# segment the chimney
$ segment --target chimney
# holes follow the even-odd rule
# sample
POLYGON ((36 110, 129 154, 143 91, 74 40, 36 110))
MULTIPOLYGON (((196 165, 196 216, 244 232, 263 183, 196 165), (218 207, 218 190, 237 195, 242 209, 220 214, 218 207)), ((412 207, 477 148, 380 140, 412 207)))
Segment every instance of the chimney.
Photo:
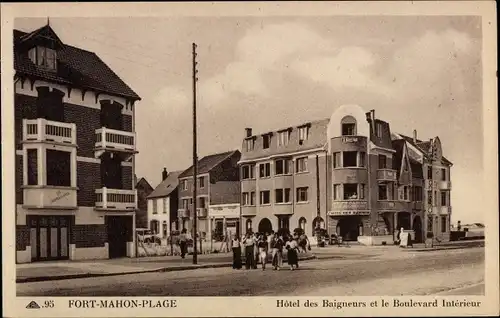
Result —
POLYGON ((371 122, 371 112, 367 112, 365 113, 367 122, 371 122))
POLYGON ((374 120, 375 120, 375 110, 373 109, 369 111, 371 112, 371 119, 374 120))
POLYGON ((370 125, 372 129, 373 133, 373 135, 376 135, 375 118, 375 111, 373 108, 371 111, 370 109, 371 119, 371 123, 370 125))
POLYGON ((415 128, 413 131, 413 142, 416 143, 417 141, 417 131, 415 128))
POLYGON ((252 128, 245 128, 246 136, 247 137, 251 137, 252 135, 252 128))
POLYGON ((166 168, 164 168, 162 174, 162 181, 163 181, 167 178, 168 174, 168 172, 166 168))

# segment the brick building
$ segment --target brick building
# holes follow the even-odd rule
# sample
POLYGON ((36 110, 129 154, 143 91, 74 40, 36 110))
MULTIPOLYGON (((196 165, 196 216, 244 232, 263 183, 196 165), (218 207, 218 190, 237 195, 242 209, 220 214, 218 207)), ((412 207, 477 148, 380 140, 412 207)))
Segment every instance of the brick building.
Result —
POLYGON ((140 181, 135 182, 135 187, 137 191, 137 200, 136 221, 135 223, 137 228, 148 228, 148 203, 147 198, 154 190, 148 181, 143 177, 138 180, 140 181))
POLYGON ((134 119, 135 102, 141 99, 94 53, 63 43, 50 26, 48 25, 29 33, 14 30, 14 65, 15 71, 14 86, 16 169, 16 258, 18 263, 60 259, 95 259, 126 256, 134 256, 134 234, 137 199, 134 181, 134 156, 136 152, 136 143, 134 119))
MULTIPOLYGON (((217 229, 223 230, 222 227, 230 227, 239 230, 240 226, 239 221, 239 212, 235 215, 232 213, 227 214, 233 216, 226 218, 221 215, 210 217, 208 208, 213 206, 214 211, 227 205, 232 205, 239 203, 240 197, 240 187, 238 163, 242 153, 238 150, 234 150, 227 152, 209 155, 202 158, 198 161, 197 168, 197 206, 198 230, 203 237, 210 238, 213 231, 217 229)), ((191 232, 192 229, 192 223, 194 215, 193 210, 193 165, 179 175, 179 208, 178 213, 180 229, 184 228, 191 232)))
POLYGON ((250 128, 246 129, 240 165, 242 230, 267 231, 283 228, 293 229, 301 226, 310 237, 317 227, 327 229, 329 234, 336 233, 342 236, 345 240, 358 241, 369 245, 392 241, 396 231, 402 227, 419 242, 430 232, 444 239, 449 238, 449 225, 451 212, 450 195, 451 186, 450 177, 451 162, 443 157, 440 139, 436 137, 424 142, 418 139, 415 132, 412 138, 391 132, 389 123, 376 118, 374 110, 367 112, 355 105, 345 105, 338 108, 329 119, 321 120, 254 135, 250 128))

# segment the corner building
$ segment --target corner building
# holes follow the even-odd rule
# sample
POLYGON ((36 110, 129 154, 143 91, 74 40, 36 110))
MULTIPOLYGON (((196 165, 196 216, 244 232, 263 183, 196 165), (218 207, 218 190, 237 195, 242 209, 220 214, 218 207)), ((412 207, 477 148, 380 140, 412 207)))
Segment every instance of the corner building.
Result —
POLYGON ((296 126, 256 135, 247 127, 240 166, 242 199, 241 210, 243 230, 268 231, 283 228, 293 229, 300 226, 310 237, 318 226, 327 230, 329 234, 337 233, 348 241, 358 241, 365 245, 391 244, 395 237, 396 231, 402 227, 411 234, 414 240, 422 242, 429 232, 433 232, 434 236, 446 240, 449 235, 451 208, 449 194, 451 189, 450 174, 451 162, 443 157, 439 136, 424 142, 418 139, 415 131, 413 138, 391 132, 389 123, 375 117, 375 111, 366 112, 358 105, 345 105, 338 108, 329 119, 311 122, 296 126))
POLYGON ((134 157, 136 153, 136 139, 134 120, 135 102, 141 100, 96 54, 79 48, 64 44, 51 27, 47 25, 30 33, 14 30, 14 65, 15 69, 14 86, 16 168, 16 263, 67 259, 74 260, 135 256, 135 213, 137 206, 137 195, 134 182, 134 157))

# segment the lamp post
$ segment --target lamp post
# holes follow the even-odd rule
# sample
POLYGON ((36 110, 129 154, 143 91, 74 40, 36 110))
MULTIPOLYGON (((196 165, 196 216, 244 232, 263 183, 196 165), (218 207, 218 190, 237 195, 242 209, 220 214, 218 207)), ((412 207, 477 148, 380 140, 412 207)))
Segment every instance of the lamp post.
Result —
POLYGON ((193 264, 197 264, 197 217, 198 219, 197 212, 197 158, 197 132, 196 125, 197 127, 196 112, 196 95, 197 97, 196 85, 198 80, 197 75, 198 72, 196 59, 197 55, 196 51, 197 45, 194 43, 192 43, 192 61, 193 73, 192 77, 193 85, 193 215, 193 264))

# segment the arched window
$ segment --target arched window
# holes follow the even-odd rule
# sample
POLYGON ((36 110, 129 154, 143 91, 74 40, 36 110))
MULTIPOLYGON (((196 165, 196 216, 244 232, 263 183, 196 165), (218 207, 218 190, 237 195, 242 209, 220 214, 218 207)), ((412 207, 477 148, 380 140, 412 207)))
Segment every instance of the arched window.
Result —
POLYGON ((247 219, 246 222, 246 228, 247 232, 252 230, 252 221, 251 219, 247 219))
POLYGON ((168 234, 168 225, 167 221, 163 221, 162 225, 163 233, 163 237, 166 238, 168 234))
POLYGON ((342 128, 341 135, 344 136, 348 136, 357 135, 356 124, 357 123, 355 118, 351 116, 345 116, 341 121, 341 130, 342 128))
POLYGON ((305 231, 306 227, 306 223, 307 223, 306 219, 303 217, 301 217, 298 222, 299 228, 300 228, 305 231))

